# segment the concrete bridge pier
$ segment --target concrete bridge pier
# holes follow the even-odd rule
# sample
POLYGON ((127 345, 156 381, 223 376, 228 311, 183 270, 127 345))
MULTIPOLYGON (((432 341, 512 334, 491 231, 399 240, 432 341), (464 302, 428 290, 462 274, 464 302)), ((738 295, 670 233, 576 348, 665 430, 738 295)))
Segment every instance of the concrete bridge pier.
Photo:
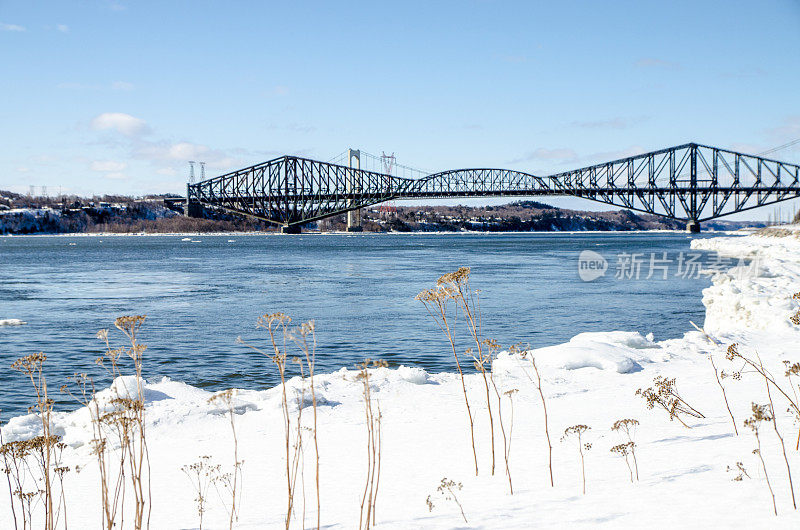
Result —
POLYGON ((686 231, 689 233, 700 233, 701 231, 701 226, 699 221, 695 220, 688 220, 686 226, 686 231))
POLYGON ((281 228, 281 233, 284 234, 300 234, 301 232, 301 227, 298 223, 294 225, 283 225, 281 228))
MULTIPOLYGON (((364 229, 361 225, 361 209, 355 209, 347 211, 347 226, 346 230, 349 232, 360 232, 364 229)), ((360 150, 348 149, 348 167, 352 168, 360 171, 360 150), (356 162, 355 168, 354 168, 353 163, 354 158, 356 162)), ((356 190, 361 190, 361 182, 355 182, 357 173, 352 171, 347 180, 347 192, 352 193, 356 190)), ((355 199, 348 199, 348 206, 354 206, 356 203, 355 199)))
POLYGON ((186 201, 184 207, 184 216, 188 217, 197 218, 201 218, 203 215, 203 209, 202 205, 198 202, 192 200, 192 189, 191 184, 187 184, 187 190, 186 201))
POLYGON ((203 218, 203 208, 201 204, 187 200, 184 209, 184 214, 186 217, 197 218, 203 218))

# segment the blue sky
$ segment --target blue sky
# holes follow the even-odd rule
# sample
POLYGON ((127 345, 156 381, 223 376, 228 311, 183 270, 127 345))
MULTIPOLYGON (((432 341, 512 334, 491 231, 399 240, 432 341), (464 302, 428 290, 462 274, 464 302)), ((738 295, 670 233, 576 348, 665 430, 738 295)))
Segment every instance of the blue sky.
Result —
MULTIPOLYGON (((506 167, 544 174, 652 149, 693 141, 756 153, 800 137, 800 1, 727 2, 514 2, 492 1, 432 2, 314 2, 102 1, 60 2, 0 0, 0 124, 0 188, 26 193, 30 184, 79 194, 177 192, 184 190, 189 160, 205 160, 210 176, 286 153, 328 160, 350 146, 374 153, 395 152, 399 163, 430 170, 477 166, 506 167)), ((800 145, 771 156, 800 163, 800 145)))

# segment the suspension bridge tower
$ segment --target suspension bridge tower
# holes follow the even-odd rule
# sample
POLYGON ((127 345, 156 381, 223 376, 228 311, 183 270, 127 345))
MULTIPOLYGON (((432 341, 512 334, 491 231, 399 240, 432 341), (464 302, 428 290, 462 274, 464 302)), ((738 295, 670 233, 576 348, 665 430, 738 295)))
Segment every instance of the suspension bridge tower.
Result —
MULTIPOLYGON (((386 175, 384 185, 384 189, 389 191, 390 194, 392 190, 392 185, 391 176, 396 164, 396 158, 394 153, 388 155, 383 151, 381 157, 383 174, 386 175)), ((396 208, 392 200, 382 203, 379 209, 380 217, 385 220, 388 220, 392 218, 396 212, 396 208)))
MULTIPOLYGON (((359 193, 361 189, 360 174, 358 171, 351 171, 348 176, 346 183, 346 190, 350 197, 348 200, 348 208, 355 207, 356 201, 353 197, 353 193, 359 193)), ((363 229, 361 223, 361 211, 358 207, 347 211, 347 232, 361 232, 363 229)), ((352 169, 361 170, 360 150, 348 149, 347 153, 348 167, 352 169)))

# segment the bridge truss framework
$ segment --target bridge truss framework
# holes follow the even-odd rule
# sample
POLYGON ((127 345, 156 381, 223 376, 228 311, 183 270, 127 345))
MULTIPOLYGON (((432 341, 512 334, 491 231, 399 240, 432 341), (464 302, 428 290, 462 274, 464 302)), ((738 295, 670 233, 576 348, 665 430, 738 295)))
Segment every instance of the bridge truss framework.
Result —
POLYGON ((515 170, 486 168, 448 170, 416 179, 405 178, 293 156, 285 156, 193 184, 188 184, 185 212, 189 215, 200 215, 204 207, 261 219, 283 227, 286 232, 298 231, 301 225, 390 200, 480 197, 574 196, 650 214, 687 221, 689 228, 698 229, 700 222, 800 197, 800 166, 771 159, 693 143, 682 145, 542 177, 515 170))

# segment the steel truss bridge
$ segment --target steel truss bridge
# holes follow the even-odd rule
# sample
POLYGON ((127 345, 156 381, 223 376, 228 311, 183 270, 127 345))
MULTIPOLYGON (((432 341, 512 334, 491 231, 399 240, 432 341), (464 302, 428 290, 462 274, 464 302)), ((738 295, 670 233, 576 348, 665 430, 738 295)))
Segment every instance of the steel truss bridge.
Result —
POLYGON ((285 156, 193 184, 188 184, 185 208, 186 215, 197 216, 206 208, 257 218, 282 227, 285 232, 299 232, 301 225, 391 200, 478 197, 574 196, 650 214, 686 221, 690 230, 699 231, 700 222, 800 197, 800 166, 771 159, 690 143, 547 176, 538 176, 515 170, 486 168, 449 170, 417 178, 406 178, 293 156, 285 156))

